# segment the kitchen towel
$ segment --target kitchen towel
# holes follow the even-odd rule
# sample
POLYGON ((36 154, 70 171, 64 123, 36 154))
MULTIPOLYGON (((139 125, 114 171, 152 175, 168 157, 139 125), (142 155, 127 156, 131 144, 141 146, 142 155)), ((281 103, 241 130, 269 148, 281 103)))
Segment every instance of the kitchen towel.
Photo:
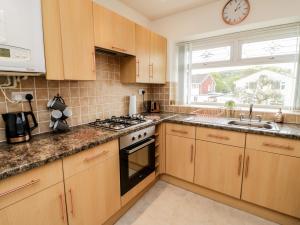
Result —
POLYGON ((130 96, 129 105, 129 116, 131 116, 135 114, 136 114, 136 96, 134 95, 132 96, 130 96))

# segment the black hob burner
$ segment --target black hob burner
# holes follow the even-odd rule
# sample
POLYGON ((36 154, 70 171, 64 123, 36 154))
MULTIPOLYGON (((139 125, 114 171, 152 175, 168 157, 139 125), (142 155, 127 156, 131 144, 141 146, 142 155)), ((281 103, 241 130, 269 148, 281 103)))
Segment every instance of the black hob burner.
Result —
POLYGON ((123 116, 119 117, 113 116, 109 119, 102 120, 98 119, 95 121, 88 124, 91 126, 101 128, 105 128, 110 130, 114 130, 116 131, 121 130, 134 126, 144 123, 148 122, 143 115, 137 114, 136 115, 128 116, 123 116))

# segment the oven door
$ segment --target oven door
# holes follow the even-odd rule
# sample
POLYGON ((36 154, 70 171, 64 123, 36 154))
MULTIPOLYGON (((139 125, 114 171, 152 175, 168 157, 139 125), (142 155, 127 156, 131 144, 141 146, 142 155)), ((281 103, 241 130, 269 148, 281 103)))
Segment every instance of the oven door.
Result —
POLYGON ((148 139, 130 146, 121 150, 120 151, 120 165, 121 187, 121 195, 123 195, 155 170, 155 138, 148 138, 148 139))

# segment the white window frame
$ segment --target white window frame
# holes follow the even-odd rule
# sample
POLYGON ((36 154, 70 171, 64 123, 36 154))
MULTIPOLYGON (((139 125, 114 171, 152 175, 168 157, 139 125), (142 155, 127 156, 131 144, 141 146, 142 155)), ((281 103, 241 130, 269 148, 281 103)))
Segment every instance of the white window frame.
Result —
POLYGON ((238 52, 237 61, 242 65, 251 65, 255 64, 255 65, 279 63, 286 63, 294 61, 297 61, 298 57, 297 54, 284 55, 280 55, 269 57, 270 56, 262 57, 258 57, 243 59, 242 56, 242 48, 243 44, 251 43, 256 42, 267 41, 276 39, 280 39, 292 37, 295 36, 290 33, 284 35, 283 34, 279 35, 275 35, 259 36, 254 38, 250 38, 238 41, 238 52))
MULTIPOLYGON (((213 62, 197 63, 193 63, 192 65, 192 69, 197 69, 210 68, 223 66, 224 67, 229 66, 233 61, 234 54, 233 51, 234 44, 235 43, 231 42, 226 41, 228 42, 223 42, 215 44, 204 44, 193 46, 191 44, 191 51, 198 50, 204 50, 222 47, 230 47, 230 59, 228 60, 213 62)), ((192 63, 192 58, 191 61, 192 63)))
MULTIPOLYGON (((264 41, 292 37, 296 36, 300 37, 300 23, 295 23, 293 24, 283 25, 279 26, 242 32, 199 40, 191 41, 192 42, 179 43, 176 45, 186 45, 189 52, 189 56, 186 74, 187 74, 187 86, 184 88, 191 89, 191 75, 193 69, 209 69, 232 66, 233 67, 255 65, 271 64, 293 62, 298 63, 298 74, 296 78, 298 83, 300 83, 300 55, 282 55, 271 57, 259 57, 248 59, 242 59, 242 44, 260 41, 264 41), (205 50, 207 49, 215 48, 229 46, 231 47, 231 53, 230 60, 226 61, 199 63, 192 64, 192 50, 197 49, 205 50)), ((190 105, 193 103, 191 97, 191 91, 185 90, 186 103, 190 105)), ((300 105, 300 90, 297 94, 297 89, 294 94, 295 104, 299 102, 300 105)), ((197 103, 197 105, 209 105, 220 106, 225 104, 219 103, 197 103)), ((257 106, 261 108, 273 108, 277 106, 257 106)), ((300 48, 300 42, 298 48, 298 52, 300 48)), ((246 105, 238 104, 242 107, 246 105)))

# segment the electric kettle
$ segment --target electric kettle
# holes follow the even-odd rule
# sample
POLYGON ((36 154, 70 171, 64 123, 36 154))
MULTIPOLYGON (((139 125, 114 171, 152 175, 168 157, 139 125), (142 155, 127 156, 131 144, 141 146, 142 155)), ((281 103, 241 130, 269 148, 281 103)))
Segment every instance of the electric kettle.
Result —
POLYGON ((6 136, 8 144, 9 143, 19 143, 23 142, 28 141, 31 139, 31 131, 37 127, 38 127, 38 124, 34 115, 33 112, 17 112, 13 113, 10 113, 2 114, 3 119, 5 123, 6 136), (31 119, 30 121, 29 117, 30 115, 31 119))

